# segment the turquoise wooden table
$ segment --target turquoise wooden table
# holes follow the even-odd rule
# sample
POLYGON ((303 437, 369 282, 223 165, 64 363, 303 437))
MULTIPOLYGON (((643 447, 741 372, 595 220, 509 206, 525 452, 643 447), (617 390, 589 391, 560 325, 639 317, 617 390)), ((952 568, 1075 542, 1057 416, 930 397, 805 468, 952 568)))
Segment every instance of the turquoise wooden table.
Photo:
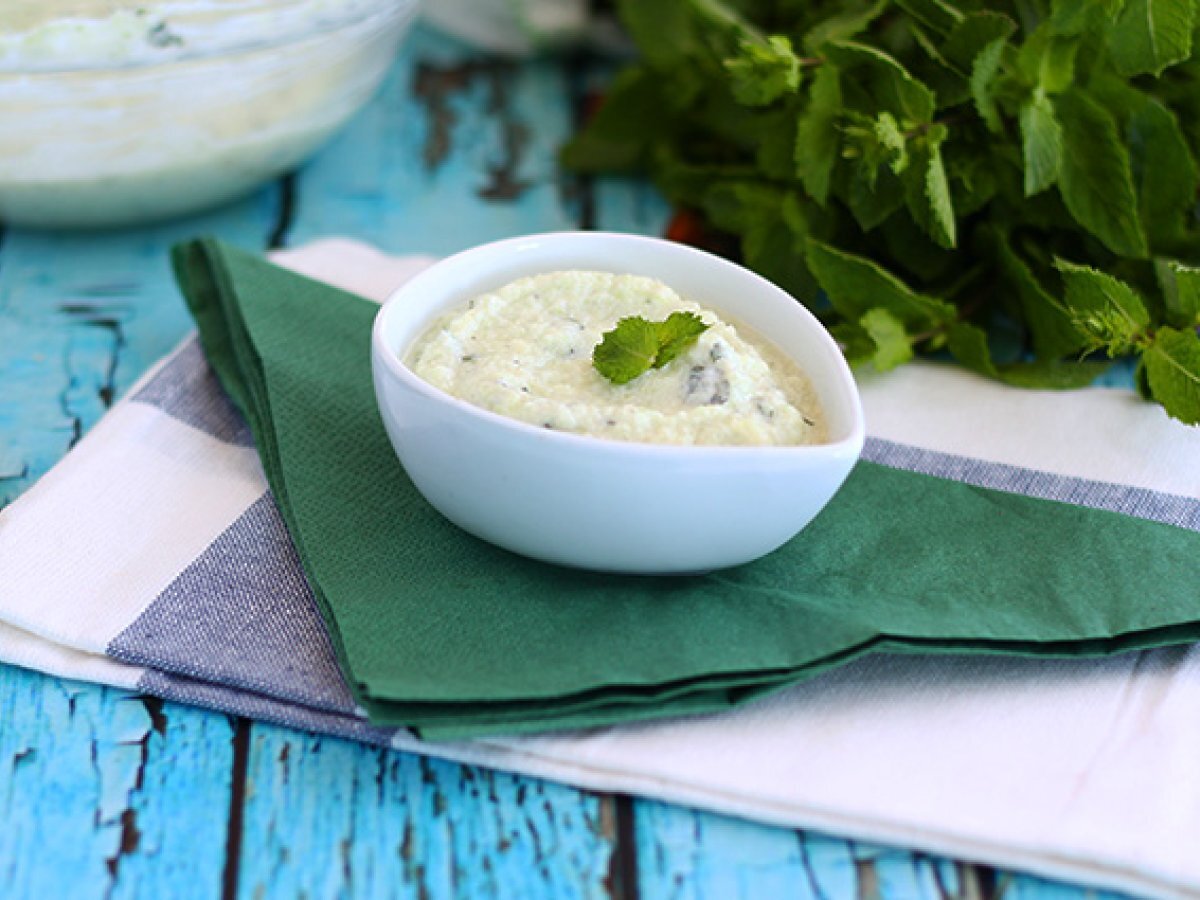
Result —
MULTIPOLYGON (((766 827, 655 802, 589 793, 554 784, 359 745, 0 666, 0 898, 242 897, 772 897, 1066 900, 1095 892, 905 850, 867 846, 833 836, 766 827)), ((190 326, 168 272, 167 249, 177 239, 209 232, 248 248, 292 246, 333 233, 367 240, 389 251, 445 254, 485 240, 540 230, 594 228, 662 233, 668 212, 652 190, 641 183, 573 180, 556 169, 555 153, 602 73, 585 61, 548 60, 517 64, 480 57, 433 33, 418 31, 410 39, 380 94, 312 163, 240 203, 197 217, 151 228, 80 234, 6 230, 0 241, 0 507, 12 501, 62 457, 149 365, 178 342, 190 326)))

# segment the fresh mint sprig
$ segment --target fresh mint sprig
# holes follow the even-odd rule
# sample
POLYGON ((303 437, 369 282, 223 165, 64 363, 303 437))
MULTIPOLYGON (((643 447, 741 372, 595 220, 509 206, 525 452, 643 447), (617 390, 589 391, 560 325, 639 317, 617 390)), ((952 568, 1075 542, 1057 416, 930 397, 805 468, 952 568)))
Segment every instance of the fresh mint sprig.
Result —
MULTIPOLYGON (((619 72, 595 118, 563 152, 565 165, 584 172, 646 171, 683 215, 700 218, 719 249, 737 237, 742 261, 809 304, 828 322, 852 363, 889 369, 921 353, 945 352, 976 372, 1026 387, 1071 387, 1089 383, 1113 356, 1137 359, 1139 388, 1182 422, 1200 423, 1200 49, 1198 0, 771 0, 615 0, 620 16, 642 57, 619 72)), ((653 333, 630 339, 630 356, 651 354, 653 333)))
POLYGON ((626 317, 619 320, 614 328, 604 334, 600 343, 594 348, 592 358, 595 369, 612 383, 619 385, 628 383, 651 369, 661 368, 687 350, 709 326, 697 315, 691 312, 675 311, 662 322, 651 322, 640 316, 626 317))

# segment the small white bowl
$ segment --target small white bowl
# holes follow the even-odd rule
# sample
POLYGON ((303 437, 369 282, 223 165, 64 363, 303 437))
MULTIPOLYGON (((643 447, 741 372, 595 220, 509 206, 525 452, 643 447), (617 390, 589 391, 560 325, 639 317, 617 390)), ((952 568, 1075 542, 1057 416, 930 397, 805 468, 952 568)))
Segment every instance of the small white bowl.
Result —
POLYGON ((790 295, 755 273, 711 254, 665 240, 615 233, 569 232, 528 236, 486 244, 444 259, 417 275, 389 297, 376 317, 372 340, 374 383, 382 418, 400 461, 417 488, 435 508, 466 531, 517 553, 554 563, 602 571, 650 574, 695 573, 749 562, 779 547, 803 529, 840 487, 859 456, 864 440, 864 418, 857 388, 839 348, 818 320, 790 295), (439 314, 520 277, 571 268, 657 277, 684 297, 759 332, 797 362, 810 379, 824 409, 830 440, 820 445, 776 447, 667 446, 616 441, 542 429, 480 409, 446 394, 415 375, 402 361, 408 350, 439 314))
POLYGON ((20 3, 0 2, 0 220, 32 227, 108 227, 158 220, 211 207, 236 198, 304 161, 369 100, 391 67, 398 45, 416 16, 419 0, 144 0, 138 3, 20 3))

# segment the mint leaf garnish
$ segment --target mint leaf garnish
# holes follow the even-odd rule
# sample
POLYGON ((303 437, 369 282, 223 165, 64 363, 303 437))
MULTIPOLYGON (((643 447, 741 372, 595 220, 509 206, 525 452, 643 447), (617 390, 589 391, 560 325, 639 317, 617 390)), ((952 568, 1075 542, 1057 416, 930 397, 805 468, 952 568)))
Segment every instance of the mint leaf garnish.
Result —
POLYGON ((660 347, 656 325, 640 317, 628 317, 618 321, 616 328, 604 334, 602 341, 593 349, 593 365, 602 375, 615 384, 626 384, 652 367, 660 347))
POLYGON ((665 321, 657 324, 659 347, 658 353, 653 364, 654 368, 660 368, 680 355, 694 344, 698 338, 709 326, 698 316, 693 313, 676 311, 672 313, 665 321))
POLYGON ((593 364, 597 371, 614 384, 626 384, 652 368, 661 368, 687 350, 709 326, 695 313, 676 311, 662 322, 651 322, 639 316, 621 318, 614 329, 605 333, 593 352, 593 364))

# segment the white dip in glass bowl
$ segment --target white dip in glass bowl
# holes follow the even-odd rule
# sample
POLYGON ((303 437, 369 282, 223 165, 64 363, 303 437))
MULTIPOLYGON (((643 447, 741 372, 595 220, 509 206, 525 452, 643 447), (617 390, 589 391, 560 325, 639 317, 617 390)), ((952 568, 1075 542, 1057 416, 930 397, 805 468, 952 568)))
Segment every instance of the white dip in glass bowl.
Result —
POLYGON ((4 0, 0 20, 0 222, 41 227, 98 227, 161 219, 225 202, 298 165, 365 103, 389 69, 400 39, 416 16, 417 0, 74 0, 4 0))
POLYGON ((516 238, 483 245, 439 261, 404 285, 385 302, 375 321, 371 349, 375 386, 382 419, 402 465, 420 492, 446 517, 469 532, 514 552, 554 563, 601 571, 647 574, 694 573, 746 563, 776 549, 803 529, 839 489, 861 452, 865 433, 860 396, 842 353, 819 321, 790 295, 749 270, 699 250, 660 239, 613 233, 569 232, 516 238), (489 412, 451 396, 416 376, 404 359, 436 319, 474 298, 528 275, 569 270, 623 273, 657 278, 685 298, 761 335, 801 368, 820 402, 828 434, 822 443, 790 446, 685 446, 619 441, 547 429, 489 412))

